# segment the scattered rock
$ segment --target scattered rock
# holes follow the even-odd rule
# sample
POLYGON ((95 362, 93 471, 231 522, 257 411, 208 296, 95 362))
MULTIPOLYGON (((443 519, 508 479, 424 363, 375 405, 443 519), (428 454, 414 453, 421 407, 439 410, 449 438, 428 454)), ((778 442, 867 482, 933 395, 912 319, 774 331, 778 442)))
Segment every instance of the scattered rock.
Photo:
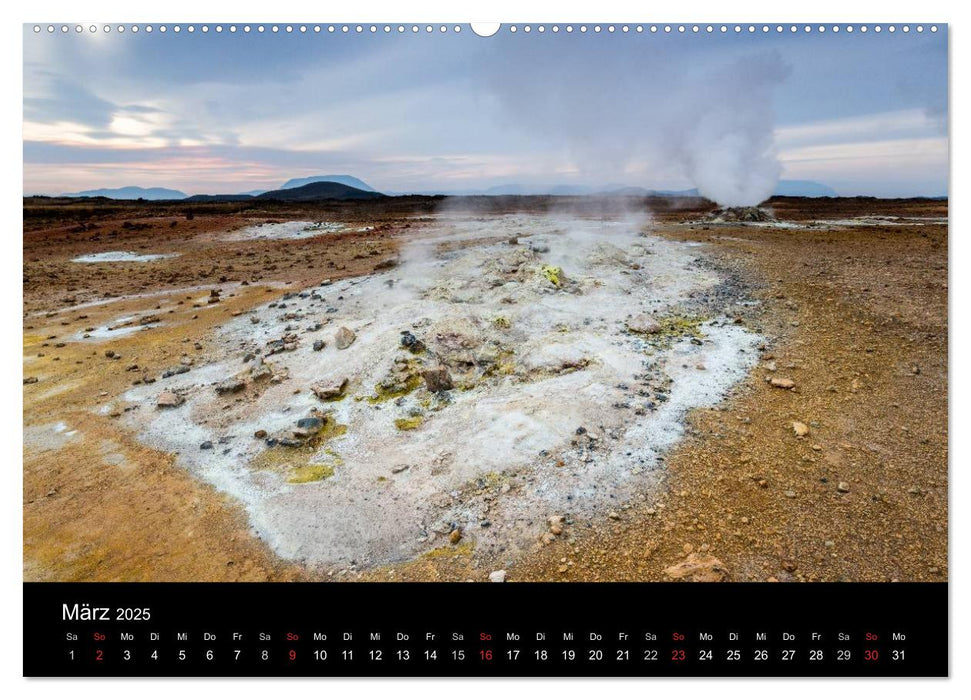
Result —
POLYGON ((341 327, 335 335, 335 344, 338 349, 341 350, 348 348, 356 339, 356 333, 345 327, 341 327))
POLYGON ((798 437, 803 437, 809 434, 810 430, 809 426, 804 423, 797 421, 792 422, 792 427, 794 434, 798 437))
POLYGON ((260 381, 268 378, 272 378, 273 374, 273 369, 267 364, 260 361, 252 367, 249 372, 251 381, 260 381))
POLYGON ((723 563, 712 555, 696 553, 690 553, 686 559, 670 567, 664 569, 664 573, 669 577, 676 580, 684 579, 696 582, 720 582, 727 578, 727 571, 723 563))
POLYGON ((222 395, 232 393, 237 393, 243 390, 247 384, 241 377, 233 377, 219 383, 215 387, 216 393, 222 395))
POLYGON ((266 430, 261 429, 256 431, 255 430, 254 437, 258 439, 262 439, 266 438, 268 434, 266 430))
POLYGON ((162 391, 157 398, 156 402, 157 408, 172 408, 177 407, 183 404, 185 400, 182 396, 172 391, 162 391))
POLYGON ((462 532, 460 528, 455 528, 450 532, 449 537, 449 541, 453 544, 457 544, 462 538, 462 532))
POLYGON ((325 423, 325 419, 315 416, 311 416, 297 420, 296 428, 292 431, 296 438, 305 438, 310 437, 320 431, 323 427, 325 423))
POLYGON ((321 340, 315 340, 313 343, 313 351, 318 352, 322 350, 326 345, 325 341, 321 340))
POLYGON ((791 389, 795 387, 795 382, 791 379, 783 377, 774 376, 770 378, 769 383, 774 387, 785 389, 791 389))
POLYGON ((837 490, 842 493, 848 493, 850 490, 850 484, 844 481, 840 481, 837 486, 837 490))
POLYGON ((428 390, 434 393, 442 391, 451 390, 454 386, 452 378, 447 368, 443 366, 438 366, 440 367, 424 370, 421 374, 425 381, 428 390))
POLYGON ((321 382, 311 386, 311 390, 318 399, 323 400, 334 400, 342 397, 348 384, 348 379, 344 378, 338 382, 321 382))
POLYGON ((426 345, 410 331, 406 330, 401 332, 400 345, 415 354, 422 354, 426 349, 426 345))
POLYGON ((294 350, 298 347, 299 341, 299 337, 295 334, 291 333, 286 335, 282 338, 273 340, 267 342, 267 355, 272 355, 283 352, 289 352, 294 350))
POLYGON ((495 570, 497 571, 492 571, 489 575, 490 582, 497 583, 502 583, 506 581, 507 574, 505 570, 495 570))
POLYGON ((403 472, 409 469, 409 465, 405 464, 401 464, 403 465, 398 465, 392 468, 391 471, 392 474, 398 474, 403 472))
POLYGON ((180 365, 175 367, 164 370, 161 376, 164 379, 173 376, 186 373, 190 371, 190 367, 187 365, 180 365))
POLYGON ((37 383, 39 381, 37 377, 33 376, 29 376, 31 377, 26 377, 22 380, 24 385, 37 383))
POLYGON ((213 449, 213 443, 208 440, 203 442, 200 446, 201 451, 202 450, 208 450, 213 449))
POLYGON ((654 334, 658 333, 662 330, 662 326, 651 316, 647 314, 640 314, 627 321, 627 327, 631 332, 643 334, 654 334))

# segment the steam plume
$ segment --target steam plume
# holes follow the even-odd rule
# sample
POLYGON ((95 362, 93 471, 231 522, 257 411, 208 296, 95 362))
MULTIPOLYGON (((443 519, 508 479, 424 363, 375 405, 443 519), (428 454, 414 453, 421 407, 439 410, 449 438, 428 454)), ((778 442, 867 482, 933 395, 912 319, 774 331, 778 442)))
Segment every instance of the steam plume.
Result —
POLYGON ((574 51, 569 45, 549 43, 541 50, 521 54, 514 46, 505 60, 518 68, 511 71, 508 65, 489 82, 509 126, 527 131, 532 138, 561 147, 581 176, 596 186, 648 174, 655 184, 680 176, 688 178, 701 194, 725 206, 755 205, 772 194, 782 170, 774 149, 772 91, 790 72, 777 51, 750 55, 704 70, 697 69, 691 53, 678 60, 640 45, 627 44, 602 54, 574 51))
POLYGON ((673 124, 674 155, 682 165, 685 173, 704 196, 724 206, 740 206, 755 205, 772 195, 782 170, 774 148, 773 135, 774 117, 771 106, 771 89, 788 74, 788 69, 775 53, 745 58, 710 74, 691 87, 690 93, 684 94, 676 112, 680 126, 673 124))

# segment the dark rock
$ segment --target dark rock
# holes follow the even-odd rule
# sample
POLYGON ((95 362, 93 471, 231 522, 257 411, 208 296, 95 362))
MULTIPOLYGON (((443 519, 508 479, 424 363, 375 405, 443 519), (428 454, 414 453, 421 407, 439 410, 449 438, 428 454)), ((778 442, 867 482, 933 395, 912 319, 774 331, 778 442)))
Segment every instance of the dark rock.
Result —
POLYGON ((412 352, 412 353, 419 354, 426 350, 425 344, 420 340, 410 331, 406 330, 401 332, 400 344, 412 352))
POLYGON ((190 369, 190 367, 186 365, 179 365, 179 366, 167 369, 168 370, 163 371, 162 376, 163 379, 188 372, 190 369))
POLYGON ((216 385, 215 389, 216 393, 222 395, 222 394, 237 393, 243 390, 246 386, 246 382, 242 379, 238 377, 232 377, 216 385))
POLYGON ((297 427, 303 429, 318 430, 324 426, 324 420, 315 416, 299 419, 297 422, 297 427))

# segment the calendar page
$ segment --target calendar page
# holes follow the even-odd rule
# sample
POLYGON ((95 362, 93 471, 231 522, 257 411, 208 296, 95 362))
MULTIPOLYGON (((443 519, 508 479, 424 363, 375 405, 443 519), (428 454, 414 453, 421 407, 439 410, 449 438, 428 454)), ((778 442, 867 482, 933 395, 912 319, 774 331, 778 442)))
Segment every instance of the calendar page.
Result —
POLYGON ((28 23, 23 26, 23 500, 24 676, 946 676, 948 672, 948 26, 942 23, 684 24, 630 23, 28 23))

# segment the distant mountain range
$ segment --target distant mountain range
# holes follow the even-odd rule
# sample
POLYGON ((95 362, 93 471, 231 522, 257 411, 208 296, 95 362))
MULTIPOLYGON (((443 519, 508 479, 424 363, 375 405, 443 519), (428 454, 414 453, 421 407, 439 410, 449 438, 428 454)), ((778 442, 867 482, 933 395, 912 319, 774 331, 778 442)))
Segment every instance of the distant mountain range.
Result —
POLYGON ((780 180, 777 186, 774 194, 778 196, 824 197, 839 197, 838 193, 828 186, 817 182, 805 180, 780 180))
POLYGON ((63 197, 103 197, 121 200, 135 200, 139 199, 152 200, 170 200, 185 199, 188 195, 178 190, 158 187, 146 188, 135 186, 129 186, 114 189, 104 188, 64 194, 63 197))
MULTIPOLYGON (((520 196, 539 195, 572 196, 598 195, 603 196, 640 196, 695 197, 700 196, 697 189, 671 190, 659 190, 613 183, 601 186, 573 185, 557 185, 505 184, 482 189, 442 190, 395 192, 388 194, 414 194, 429 195, 442 194, 452 196, 520 196)), ((774 193, 780 196, 835 197, 839 196, 836 192, 827 186, 817 182, 804 180, 780 180, 774 193)))
MULTIPOLYGON (((201 194, 190 196, 178 190, 163 188, 145 188, 134 186, 111 189, 98 189, 62 195, 66 197, 105 197, 122 200, 144 199, 149 200, 183 200, 193 202, 213 202, 244 201, 248 199, 271 199, 279 201, 310 201, 316 199, 364 199, 374 195, 384 196, 361 179, 348 175, 320 175, 290 179, 277 189, 269 191, 255 190, 233 194, 201 194)), ((697 189, 675 190, 655 190, 615 183, 599 186, 560 184, 538 185, 513 183, 478 189, 395 191, 387 194, 394 195, 503 196, 553 195, 558 196, 609 195, 618 196, 699 196, 697 189)), ((834 197, 839 196, 832 188, 817 182, 805 180, 781 180, 776 187, 775 196, 834 197)))

